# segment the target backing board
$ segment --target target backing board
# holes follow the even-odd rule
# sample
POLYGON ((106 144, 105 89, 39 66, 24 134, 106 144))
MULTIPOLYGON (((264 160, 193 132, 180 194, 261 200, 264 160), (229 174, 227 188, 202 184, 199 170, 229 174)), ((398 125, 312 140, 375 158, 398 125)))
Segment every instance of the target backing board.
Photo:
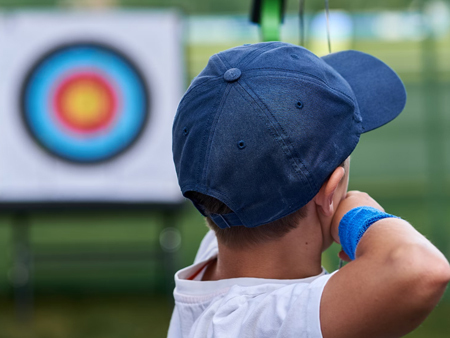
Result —
POLYGON ((177 14, 169 11, 83 12, 52 11, 48 12, 18 12, 0 14, 0 205, 19 204, 123 203, 127 204, 178 203, 183 200, 177 182, 171 153, 171 128, 177 105, 182 95, 184 78, 181 21, 177 14))

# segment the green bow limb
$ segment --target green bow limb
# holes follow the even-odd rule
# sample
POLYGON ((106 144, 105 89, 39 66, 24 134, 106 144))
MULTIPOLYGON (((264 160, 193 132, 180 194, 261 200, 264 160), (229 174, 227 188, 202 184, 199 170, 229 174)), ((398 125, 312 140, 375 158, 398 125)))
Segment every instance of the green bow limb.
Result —
POLYGON ((284 12, 284 8, 285 0, 255 0, 253 4, 252 22, 260 24, 261 33, 263 41, 280 41, 280 34, 281 24, 283 20, 284 12))

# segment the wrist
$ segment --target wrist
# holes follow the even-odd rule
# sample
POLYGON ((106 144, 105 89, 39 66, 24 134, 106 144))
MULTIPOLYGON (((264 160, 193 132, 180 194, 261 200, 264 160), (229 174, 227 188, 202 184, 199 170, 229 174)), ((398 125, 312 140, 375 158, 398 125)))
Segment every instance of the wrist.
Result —
POLYGON ((350 210, 343 216, 339 223, 338 233, 340 242, 345 253, 353 260, 355 259, 356 249, 360 240, 369 227, 374 223, 382 219, 391 217, 398 218, 398 217, 384 212, 372 207, 362 206, 350 210))

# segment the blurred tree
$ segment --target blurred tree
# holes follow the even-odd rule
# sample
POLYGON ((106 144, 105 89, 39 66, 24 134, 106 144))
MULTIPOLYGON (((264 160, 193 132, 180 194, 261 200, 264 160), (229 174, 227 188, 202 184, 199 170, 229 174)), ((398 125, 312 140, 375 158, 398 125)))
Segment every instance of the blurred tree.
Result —
MULTIPOLYGON (((221 13, 248 13, 253 0, 229 0, 225 1, 221 0, 121 0, 121 4, 125 6, 178 6, 184 9, 186 13, 192 14, 221 13)), ((404 9, 414 3, 414 0, 379 0, 375 2, 369 2, 365 0, 332 0, 329 7, 334 8, 368 9, 382 9, 387 10, 404 9)), ((306 9, 316 11, 324 8, 324 0, 306 0, 306 9)), ((299 8, 299 0, 287 0, 287 10, 291 12, 296 12, 299 8)))
POLYGON ((117 6, 117 0, 59 0, 59 4, 63 6, 66 5, 67 7, 80 8, 85 8, 87 7, 96 9, 100 9, 109 8, 117 6))
MULTIPOLYGON (((229 0, 225 1, 221 0, 117 0, 118 4, 125 7, 179 7, 187 14, 207 14, 211 13, 216 14, 244 14, 249 12, 253 0, 229 0)), ((395 10, 405 9, 415 4, 415 0, 378 0, 375 2, 369 2, 365 0, 333 0, 329 2, 331 8, 335 8, 357 10, 372 9, 395 10)), ((0 0, 0 7, 12 8, 26 6, 26 7, 63 5, 67 3, 67 0, 0 0)), ((320 10, 324 8, 324 0, 306 0, 306 9, 312 11, 320 10)), ((299 5, 299 0, 287 0, 287 11, 294 12, 298 11, 299 5)))

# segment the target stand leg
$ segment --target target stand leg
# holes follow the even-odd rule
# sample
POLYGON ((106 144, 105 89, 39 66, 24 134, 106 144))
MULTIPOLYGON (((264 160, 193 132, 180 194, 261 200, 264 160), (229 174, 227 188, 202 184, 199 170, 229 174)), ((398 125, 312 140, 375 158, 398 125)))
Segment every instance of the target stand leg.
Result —
POLYGON ((10 271, 10 279, 14 292, 14 297, 16 316, 17 320, 23 323, 27 323, 31 322, 33 309, 33 294, 31 278, 32 266, 32 257, 29 236, 29 232, 30 224, 28 214, 24 213, 19 213, 14 215, 12 224, 13 244, 13 256, 12 267, 10 271))
POLYGON ((162 212, 162 229, 159 238, 163 261, 164 277, 164 287, 171 310, 174 303, 173 296, 173 290, 175 286, 174 279, 174 273, 176 272, 177 262, 177 253, 181 244, 181 235, 176 223, 177 223, 176 211, 167 210, 162 212))

